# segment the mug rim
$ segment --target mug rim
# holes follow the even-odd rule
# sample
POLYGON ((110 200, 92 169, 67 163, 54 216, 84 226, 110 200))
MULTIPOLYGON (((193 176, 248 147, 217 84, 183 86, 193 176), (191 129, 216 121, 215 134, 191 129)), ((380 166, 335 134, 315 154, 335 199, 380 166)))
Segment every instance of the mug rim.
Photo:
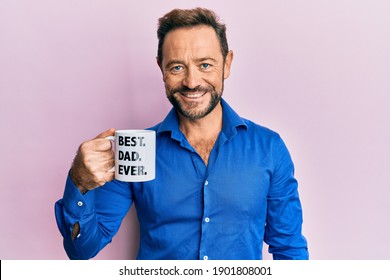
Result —
POLYGON ((155 133, 155 131, 154 130, 140 129, 120 129, 122 130, 117 130, 116 129, 115 134, 119 133, 124 134, 132 134, 136 133, 138 134, 142 133, 149 134, 155 133))

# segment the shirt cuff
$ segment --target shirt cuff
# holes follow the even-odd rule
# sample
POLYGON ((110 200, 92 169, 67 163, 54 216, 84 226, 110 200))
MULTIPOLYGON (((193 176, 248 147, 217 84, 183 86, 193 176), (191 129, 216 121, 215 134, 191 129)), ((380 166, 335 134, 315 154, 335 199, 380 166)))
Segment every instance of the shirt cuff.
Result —
POLYGON ((89 215, 95 211, 95 190, 89 191, 83 195, 77 187, 72 180, 68 174, 66 182, 63 200, 64 209, 67 213, 70 216, 77 221, 78 220, 82 219, 83 216, 89 215))

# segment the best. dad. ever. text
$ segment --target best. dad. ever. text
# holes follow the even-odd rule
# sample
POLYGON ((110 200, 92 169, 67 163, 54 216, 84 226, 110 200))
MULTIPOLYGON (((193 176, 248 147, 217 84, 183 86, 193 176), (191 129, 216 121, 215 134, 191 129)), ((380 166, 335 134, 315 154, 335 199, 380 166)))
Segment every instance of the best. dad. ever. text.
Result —
MULTIPOLYGON (((122 162, 122 163, 126 161, 133 163, 130 165, 118 164, 118 173, 121 175, 129 175, 134 176, 147 175, 147 171, 145 170, 145 166, 141 165, 134 165, 134 162, 142 160, 138 152, 136 151, 123 151, 119 149, 118 152, 118 160, 122 162)), ((140 136, 139 137, 135 136, 118 136, 118 147, 145 147, 144 137, 140 136)))

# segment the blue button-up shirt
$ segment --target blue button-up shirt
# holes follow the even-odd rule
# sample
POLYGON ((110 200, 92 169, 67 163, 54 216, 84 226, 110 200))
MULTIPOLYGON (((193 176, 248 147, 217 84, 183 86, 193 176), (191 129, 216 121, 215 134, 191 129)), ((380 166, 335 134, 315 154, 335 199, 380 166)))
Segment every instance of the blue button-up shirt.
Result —
POLYGON ((127 183, 115 180, 82 195, 68 176, 63 199, 57 202, 55 208, 57 223, 64 238, 64 247, 70 259, 87 259, 93 257, 107 244, 112 240, 131 205, 135 203, 140 226, 140 244, 138 259, 262 259, 263 240, 269 245, 269 252, 273 254, 274 259, 308 259, 307 243, 301 232, 302 220, 302 213, 292 161, 285 145, 277 133, 238 116, 223 99, 223 127, 211 153, 207 166, 179 129, 179 122, 176 112, 172 109, 163 122, 150 129, 156 130, 156 180, 139 183, 127 183), (71 237, 71 230, 77 221, 80 225, 80 233, 74 241, 71 237))

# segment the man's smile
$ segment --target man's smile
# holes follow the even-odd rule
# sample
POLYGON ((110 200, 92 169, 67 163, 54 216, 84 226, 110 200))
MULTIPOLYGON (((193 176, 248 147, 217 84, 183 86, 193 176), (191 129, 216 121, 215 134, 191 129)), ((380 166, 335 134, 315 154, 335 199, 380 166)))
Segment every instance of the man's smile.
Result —
POLYGON ((202 97, 207 93, 205 92, 180 92, 180 94, 186 98, 191 99, 197 99, 202 97))

